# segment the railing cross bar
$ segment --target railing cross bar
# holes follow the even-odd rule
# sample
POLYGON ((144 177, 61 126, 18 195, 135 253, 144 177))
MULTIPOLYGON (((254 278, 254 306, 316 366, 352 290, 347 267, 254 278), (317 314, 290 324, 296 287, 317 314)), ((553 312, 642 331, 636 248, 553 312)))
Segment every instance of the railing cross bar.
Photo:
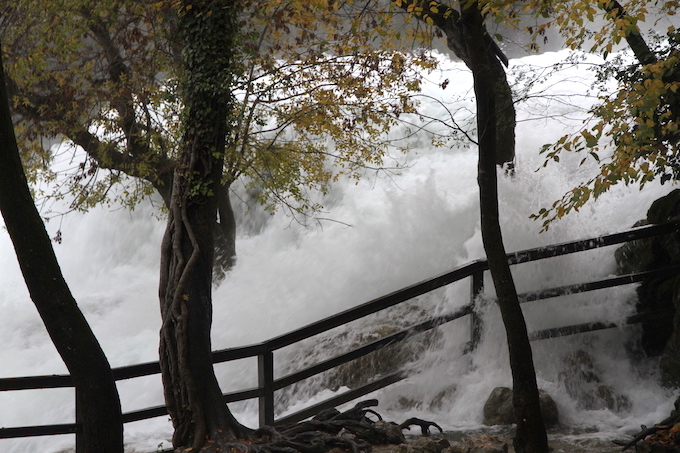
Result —
MULTIPOLYGON (((465 352, 476 346, 481 334, 481 319, 474 311, 474 302, 484 289, 484 272, 489 269, 487 261, 480 259, 425 281, 420 282, 283 335, 258 344, 215 351, 212 356, 215 363, 254 357, 258 357, 258 387, 225 394, 225 403, 255 398, 259 398, 260 424, 290 423, 304 419, 323 409, 339 405, 405 378, 405 372, 394 373, 308 408, 275 421, 274 412, 274 391, 285 387, 418 333, 466 315, 471 315, 471 340, 465 352), (273 351, 393 306, 471 276, 471 302, 455 312, 433 318, 362 347, 277 380, 274 379, 273 351)), ((596 238, 569 242, 507 254, 508 262, 513 265, 597 248, 674 232, 680 230, 680 219, 663 224, 645 226, 596 238)), ((607 278, 601 280, 524 293, 520 296, 523 302, 600 289, 638 282, 649 276, 676 273, 680 270, 679 266, 652 271, 607 278)), ((0 391, 74 387, 70 375, 51 375, 0 379, 0 391)), ((39 426, 0 428, 0 438, 24 437, 76 433, 76 452, 79 444, 78 433, 83 429, 77 413, 75 423, 39 426)), ((535 340, 616 327, 614 323, 596 322, 541 330, 531 333, 530 338, 535 340)), ((114 379, 122 380, 161 373, 159 362, 150 362, 113 369, 114 379)), ((166 406, 156 406, 123 414, 124 423, 167 415, 166 406)), ((669 315, 664 311, 648 313, 638 313, 627 318, 624 324, 631 324, 652 317, 669 315)), ((76 394, 76 413, 79 406, 76 394)))

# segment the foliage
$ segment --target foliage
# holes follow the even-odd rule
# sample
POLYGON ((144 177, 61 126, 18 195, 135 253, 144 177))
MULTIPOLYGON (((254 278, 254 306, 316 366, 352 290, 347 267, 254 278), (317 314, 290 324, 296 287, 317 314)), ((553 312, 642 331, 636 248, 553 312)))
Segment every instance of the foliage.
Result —
MULTIPOLYGON (((45 2, 27 0, 5 6, 0 32, 7 53, 18 131, 29 175, 33 183, 45 182, 43 195, 58 199, 73 197, 71 208, 85 210, 96 204, 116 200, 132 207, 156 188, 168 203, 172 171, 176 164, 183 95, 178 89, 178 71, 183 50, 173 37, 177 25, 172 13, 172 1, 138 2, 127 0, 105 0, 98 2, 52 0, 45 2), (56 148, 48 145, 66 138, 72 146, 56 148), (86 155, 75 152, 82 147, 86 155)), ((419 88, 420 70, 433 67, 435 61, 423 53, 405 53, 390 45, 373 46, 374 36, 387 35, 391 22, 385 9, 365 9, 358 19, 353 5, 321 0, 272 0, 247 3, 240 13, 240 28, 245 31, 237 44, 243 57, 233 84, 239 112, 232 118, 232 131, 226 151, 224 183, 226 187, 243 175, 249 184, 263 188, 262 201, 273 207, 282 202, 302 212, 318 208, 307 195, 309 188, 324 191, 342 172, 357 179, 365 166, 380 168, 391 144, 381 138, 401 113, 413 112, 416 104, 408 95, 419 88)))
POLYGON ((150 170, 158 163, 157 150, 168 148, 164 120, 153 111, 165 94, 165 87, 157 82, 158 74, 169 72, 168 49, 159 47, 163 12, 159 7, 141 2, 111 0, 92 3, 84 1, 68 2, 59 0, 46 2, 18 2, 5 6, 1 30, 4 47, 8 55, 8 67, 15 110, 17 131, 28 175, 34 183, 41 181, 47 182, 56 198, 73 197, 72 208, 87 209, 98 202, 109 199, 109 190, 113 184, 122 184, 122 200, 132 205, 149 192, 149 184, 137 184, 123 175, 127 174, 151 180, 150 170), (50 145, 65 138, 89 153, 87 158, 75 155, 73 146, 56 149, 50 145))
MULTIPOLYGON (((598 77, 603 89, 598 102, 591 110, 591 117, 584 121, 584 129, 562 137, 554 143, 545 145, 541 151, 546 157, 545 167, 550 161, 559 162, 562 152, 581 152, 586 154, 581 163, 593 158, 599 165, 599 173, 571 190, 549 208, 544 208, 531 217, 543 220, 543 228, 547 229, 552 221, 580 208, 589 200, 596 198, 618 183, 638 184, 641 189, 647 183, 658 179, 662 183, 680 178, 680 163, 678 155, 680 108, 680 35, 674 27, 669 27, 666 36, 656 38, 656 48, 649 48, 641 33, 640 24, 647 19, 649 2, 631 1, 622 6, 616 2, 596 1, 560 2, 551 12, 555 21, 547 25, 556 24, 570 47, 576 49, 588 44, 590 52, 596 52, 609 59, 598 68, 598 77), (611 59, 613 49, 624 38, 638 60, 633 62, 623 54, 611 59), (605 20, 597 32, 586 27, 597 20, 597 8, 601 8, 605 20), (605 90, 607 82, 615 82, 614 90, 605 90)), ((674 15, 679 2, 657 2, 656 15, 674 15)))
POLYGON ((409 93, 419 88, 419 69, 433 65, 431 61, 421 57, 393 51, 360 55, 312 55, 304 60, 285 64, 274 72, 255 74, 239 92, 241 113, 238 132, 229 150, 231 178, 244 173, 251 182, 268 190, 263 193, 270 208, 280 199, 292 196, 301 210, 316 208, 307 203, 304 189, 311 188, 326 192, 328 185, 344 173, 353 178, 359 178, 366 167, 380 167, 388 149, 384 136, 402 113, 415 113, 415 104, 409 93), (240 159, 242 163, 238 165, 233 164, 240 159))

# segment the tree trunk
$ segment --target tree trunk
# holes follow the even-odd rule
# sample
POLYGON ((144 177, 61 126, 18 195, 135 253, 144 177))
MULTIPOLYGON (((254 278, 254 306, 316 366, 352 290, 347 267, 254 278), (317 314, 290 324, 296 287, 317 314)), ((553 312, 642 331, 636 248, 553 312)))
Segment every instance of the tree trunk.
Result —
POLYGON ((80 453, 99 452, 123 453, 123 430, 120 401, 109 362, 80 310, 63 277, 48 235, 41 218, 34 204, 22 166, 13 127, 5 84, 5 77, 0 56, 0 210, 13 243, 22 272, 31 297, 57 350, 64 361, 74 382, 78 406, 77 421, 82 423, 82 435, 77 438, 76 452, 80 453))
POLYGON ((487 49, 487 57, 490 61, 490 76, 494 84, 494 94, 496 134, 496 156, 494 160, 495 164, 500 167, 505 167, 507 171, 513 172, 516 154, 515 145, 516 113, 511 89, 509 85, 505 71, 499 60, 491 55, 487 49))
POLYGON ((212 365, 210 332, 212 320, 211 288, 214 253, 214 240, 224 158, 225 138, 233 103, 230 88, 234 43, 236 36, 236 5, 227 1, 206 2, 186 0, 179 5, 180 22, 178 38, 184 41, 185 74, 183 84, 184 112, 180 162, 175 172, 167 228, 161 245, 161 268, 160 295, 162 322, 160 348, 160 358, 166 403, 174 426, 173 445, 177 448, 189 448, 193 451, 214 449, 233 442, 247 434, 247 430, 236 421, 225 404, 212 365))
MULTIPOLYGON (((649 47, 640 33, 639 27, 634 30, 636 31, 627 31, 625 38, 634 54, 640 63, 643 65, 653 64, 657 61, 657 57, 649 47)), ((619 2, 614 0, 599 4, 606 12, 612 15, 611 19, 615 21, 620 18, 623 18, 627 15, 623 7, 619 2)))
MULTIPOLYGON (((493 94, 497 112, 495 129, 497 147, 495 161, 496 165, 512 170, 514 166, 516 115, 512 94, 503 65, 508 66, 508 60, 491 36, 487 32, 486 27, 482 24, 480 45, 478 50, 484 52, 484 56, 488 61, 488 68, 495 87, 493 94)), ((473 65, 471 52, 467 41, 470 37, 466 36, 460 13, 449 6, 433 1, 423 2, 419 0, 413 0, 421 6, 426 4, 427 17, 433 20, 435 26, 441 30, 446 36, 448 48, 473 71, 473 65), (434 12, 432 6, 436 6, 438 12, 434 12)), ((410 2, 402 2, 402 8, 407 9, 410 2)), ((422 15, 417 17, 422 19, 422 15)))
POLYGON ((478 180, 480 192, 481 227, 484 246, 497 296, 497 300, 506 330, 513 381, 513 403, 517 420, 517 431, 513 442, 516 453, 548 453, 548 448, 546 431, 542 417, 530 343, 514 283, 506 257, 499 220, 496 162, 496 117, 497 113, 494 92, 498 83, 483 40, 484 29, 483 20, 476 3, 463 10, 462 16, 465 36, 468 47, 473 74, 477 108, 477 121, 479 140, 478 180))

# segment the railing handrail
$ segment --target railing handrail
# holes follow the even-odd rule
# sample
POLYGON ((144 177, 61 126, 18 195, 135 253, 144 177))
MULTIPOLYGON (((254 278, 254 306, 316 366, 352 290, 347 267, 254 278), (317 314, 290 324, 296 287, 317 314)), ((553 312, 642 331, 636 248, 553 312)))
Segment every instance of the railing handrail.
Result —
MULTIPOLYGON (((477 277, 476 285, 481 285, 479 275, 488 269, 488 262, 484 259, 478 259, 432 278, 411 285, 290 332, 262 342, 244 346, 213 351, 213 362, 218 363, 252 357, 260 357, 260 368, 264 362, 270 370, 260 372, 260 383, 258 387, 225 394, 225 401, 230 402, 263 397, 268 394, 269 401, 263 407, 272 412, 267 418, 269 422, 273 422, 273 391, 277 390, 393 343, 402 340, 415 333, 431 329, 443 323, 473 313, 472 302, 459 308, 457 312, 431 319, 358 349, 281 378, 274 380, 273 375, 272 355, 274 351, 393 306, 468 277, 477 277)), ((594 238, 566 242, 507 254, 508 261, 511 265, 520 264, 674 232, 680 229, 680 220, 674 220, 667 223, 643 226, 594 238)), ((608 278, 594 282, 582 283, 526 293, 519 295, 523 302, 553 297, 570 293, 588 291, 637 282, 654 272, 671 272, 680 268, 676 267, 608 278)), ((70 375, 47 375, 39 376, 0 378, 0 391, 74 387, 70 375)), ((9 428, 0 429, 0 438, 21 437, 79 432, 79 424, 67 424, 9 428)), ((161 373, 158 361, 113 368, 115 381, 152 375, 161 373)), ((125 422, 142 420, 168 414, 166 406, 156 406, 122 414, 125 422)), ((376 386, 395 382, 403 378, 403 373, 395 373, 363 387, 370 390, 376 386)), ((360 396, 360 389, 332 398, 335 401, 345 402, 360 396)), ((588 324, 558 328, 569 334, 571 328, 575 334, 586 330, 588 324)), ((534 333, 534 339, 550 337, 555 328, 534 333)), ((608 323, 590 323, 592 330, 614 327, 608 323)), ((634 315, 627 322, 639 322, 640 315, 634 315)), ((314 408, 309 408, 297 414, 308 414, 314 408)), ((292 420, 296 418, 294 414, 281 420, 292 420)))

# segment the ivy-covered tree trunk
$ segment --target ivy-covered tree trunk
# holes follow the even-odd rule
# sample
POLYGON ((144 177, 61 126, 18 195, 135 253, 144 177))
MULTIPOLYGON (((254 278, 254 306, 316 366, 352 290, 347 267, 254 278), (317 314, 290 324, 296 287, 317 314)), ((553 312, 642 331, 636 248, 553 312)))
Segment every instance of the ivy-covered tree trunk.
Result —
POLYGON ((9 108, 4 70, 0 56, 0 210, 13 243, 23 276, 30 294, 50 337, 71 375, 75 386, 78 406, 77 422, 82 423, 82 434, 77 438, 76 453, 100 452, 105 453, 123 453, 123 429, 120 402, 113 375, 108 360, 74 299, 62 274, 49 237, 33 201, 21 162, 9 108))
POLYGON ((462 19, 474 80, 474 89, 476 97, 479 150, 478 179, 480 194, 481 226, 483 242, 496 292, 498 304, 506 331, 513 382, 513 404, 517 421, 517 427, 513 445, 517 453, 548 453, 547 436, 541 412, 532 352, 523 315, 505 252, 499 218, 496 158, 497 143, 496 124, 497 112, 494 93, 497 85, 488 50, 484 48, 484 26, 482 17, 476 2, 463 10, 462 19))
POLYGON ((175 172, 167 227, 162 243, 160 293, 162 321, 160 348, 160 358, 166 403, 174 426, 173 446, 194 451, 212 451, 242 438, 247 432, 234 418, 225 403, 213 369, 210 334, 212 319, 212 302, 211 295, 215 232, 224 156, 225 141, 233 102, 230 83, 237 29, 235 17, 237 8, 233 1, 217 1, 185 0, 178 4, 179 24, 178 38, 183 44, 184 56, 183 102, 183 135, 180 161, 175 172))

